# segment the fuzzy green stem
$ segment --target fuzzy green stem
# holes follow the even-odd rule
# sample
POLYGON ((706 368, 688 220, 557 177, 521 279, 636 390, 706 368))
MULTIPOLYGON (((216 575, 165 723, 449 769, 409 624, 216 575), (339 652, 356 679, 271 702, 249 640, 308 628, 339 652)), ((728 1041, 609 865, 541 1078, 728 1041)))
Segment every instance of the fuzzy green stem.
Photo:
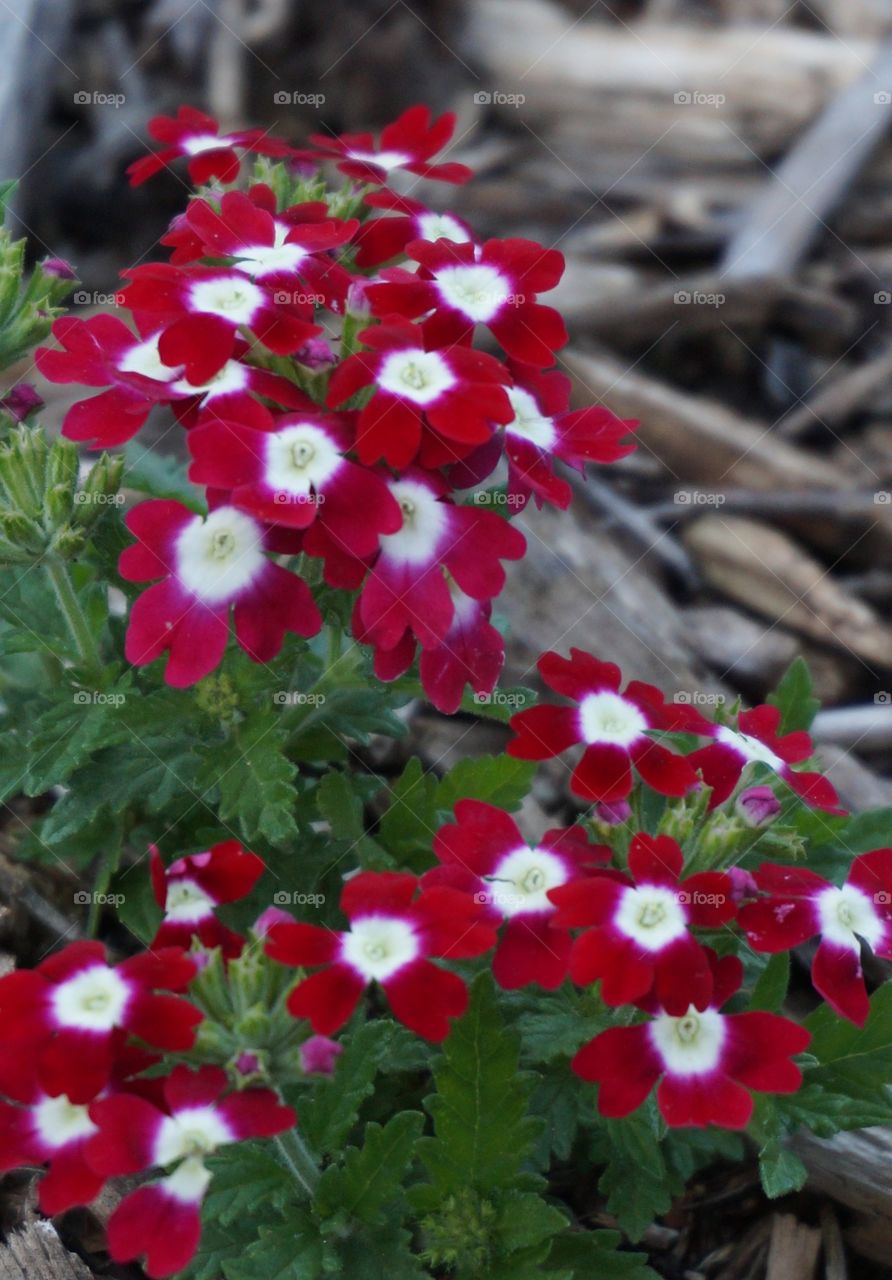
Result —
POLYGON ((95 674, 100 668, 100 657, 86 616, 81 607, 67 568, 64 561, 54 556, 49 556, 43 561, 60 610, 63 616, 76 651, 83 666, 95 674))
POLYGON ((281 1156, 295 1181, 303 1190, 309 1199, 313 1199, 319 1181, 320 1173, 316 1161, 296 1128, 294 1128, 276 1136, 274 1140, 281 1156))

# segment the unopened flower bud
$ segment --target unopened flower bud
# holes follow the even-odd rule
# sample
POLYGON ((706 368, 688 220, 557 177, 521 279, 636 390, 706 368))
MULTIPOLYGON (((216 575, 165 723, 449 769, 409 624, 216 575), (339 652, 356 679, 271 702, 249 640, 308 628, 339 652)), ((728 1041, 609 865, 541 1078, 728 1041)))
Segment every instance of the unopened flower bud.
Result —
POLYGON ((77 276, 72 266, 66 260, 56 257, 52 257, 44 260, 40 265, 44 274, 52 276, 58 279, 67 280, 76 280, 77 276))
POLYGON ((274 925, 285 923, 295 923, 294 916, 278 907, 273 906, 266 909, 257 919, 252 927, 252 932, 259 938, 264 938, 274 925))
POLYGON ((731 895, 734 902, 738 903, 748 898, 756 896, 758 889, 755 879, 749 871, 739 867, 732 867, 727 870, 731 884, 731 895))
POLYGON ((3 409, 17 422, 21 422, 30 414, 42 408, 44 404, 43 399, 32 385, 25 383, 21 383, 12 387, 0 401, 3 409))
POLYGON ((735 806, 736 812, 750 828, 761 828, 769 825, 779 816, 781 809, 780 802, 769 785, 761 785, 748 788, 738 796, 735 806))
POLYGON ((610 826, 621 825, 628 821, 631 815, 631 807, 625 799, 612 802, 600 802, 595 805, 595 812, 599 821, 610 826))
POLYGON ((343 1045, 327 1037, 320 1035, 312 1035, 299 1046, 299 1054, 301 1070, 306 1074, 329 1076, 333 1075, 336 1059, 343 1051, 343 1045))
POLYGON ((328 341, 320 337, 310 339, 297 353, 295 357, 298 362, 307 367, 313 369, 323 368, 328 365, 336 363, 338 358, 328 341))

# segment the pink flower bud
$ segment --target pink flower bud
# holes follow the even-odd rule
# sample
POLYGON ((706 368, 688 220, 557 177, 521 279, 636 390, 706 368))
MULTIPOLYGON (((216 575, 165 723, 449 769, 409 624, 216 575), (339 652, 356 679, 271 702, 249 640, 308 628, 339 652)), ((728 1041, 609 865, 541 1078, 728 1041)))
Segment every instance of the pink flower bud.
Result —
POLYGON ((608 825, 620 825, 628 821, 631 815, 631 807, 625 799, 611 802, 600 802, 595 805, 595 810, 598 820, 608 825))
POLYGON ((245 1051, 240 1054, 235 1063, 236 1070, 242 1075, 248 1077, 255 1075, 260 1071, 260 1062, 257 1056, 251 1052, 245 1051))
POLYGON ((366 293, 368 286, 376 282, 362 278, 354 280, 348 288, 346 303, 346 310, 355 316, 369 316, 372 311, 366 293))
POLYGON ((735 806, 737 813, 750 828, 759 828, 770 825, 780 813, 781 805, 770 786, 763 785, 748 788, 738 796, 735 806))
POLYGON ((343 1045, 327 1037, 320 1035, 313 1035, 301 1044, 299 1051, 301 1070, 306 1074, 311 1074, 329 1076, 333 1075, 336 1058, 343 1052, 343 1045))
POLYGON ((252 927, 252 932, 259 938, 264 938, 274 925, 285 923, 295 923, 294 916, 278 907, 273 906, 266 909, 257 919, 252 927))
POLYGON ((65 280, 76 280, 77 276, 71 265, 64 259, 51 257, 44 260, 40 265, 44 274, 65 280))
POLYGON ((21 383, 12 387, 2 399, 0 403, 7 413, 17 422, 21 422, 31 413, 43 407, 44 403, 43 399, 31 384, 21 383))
POLYGON ((727 871, 732 885, 731 895, 734 902, 739 902, 757 895, 758 889, 755 879, 750 872, 739 867, 732 867, 727 871))
POLYGON ((296 354, 295 358, 304 366, 314 369, 321 368, 327 365, 337 363, 337 356, 326 339, 319 337, 309 340, 296 354))

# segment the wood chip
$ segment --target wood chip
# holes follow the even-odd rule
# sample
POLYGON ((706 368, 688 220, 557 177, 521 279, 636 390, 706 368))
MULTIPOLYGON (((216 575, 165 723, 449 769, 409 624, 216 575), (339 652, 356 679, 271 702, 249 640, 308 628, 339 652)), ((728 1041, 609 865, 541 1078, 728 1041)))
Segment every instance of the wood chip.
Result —
POLYGON ((816 1272, 818 1254, 821 1246, 821 1231, 801 1222, 792 1215, 779 1214, 774 1216, 767 1265, 766 1280, 812 1280, 816 1272))
POLYGON ((23 1229, 12 1234, 4 1245, 0 1245, 0 1280, 93 1280, 92 1273, 82 1260, 66 1250, 52 1224, 44 1220, 36 1220, 27 1224, 23 1229))

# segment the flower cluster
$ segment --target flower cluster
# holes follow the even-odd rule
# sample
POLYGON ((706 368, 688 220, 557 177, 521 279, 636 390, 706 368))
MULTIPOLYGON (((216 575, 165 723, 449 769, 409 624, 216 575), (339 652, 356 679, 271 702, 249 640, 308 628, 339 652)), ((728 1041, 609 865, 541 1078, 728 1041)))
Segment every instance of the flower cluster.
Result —
POLYGON ((566 508, 572 493, 558 466, 614 461, 629 451, 632 424, 599 407, 570 410, 570 381, 550 367, 567 337, 559 313, 538 300, 559 282, 564 263, 560 253, 523 238, 478 242, 463 220, 391 191, 386 180, 396 170, 449 183, 466 182, 471 170, 438 156, 451 142, 455 121, 418 106, 380 133, 314 139, 303 151, 256 131, 222 135, 216 120, 190 108, 152 121, 149 132, 163 147, 130 167, 134 184, 183 158, 199 190, 164 238, 171 260, 130 269, 122 299, 133 315, 133 329, 117 316, 67 317, 53 327, 60 348, 38 350, 37 364, 47 379, 95 386, 98 393, 71 406, 63 434, 96 447, 120 446, 138 432, 154 408, 163 407, 187 427, 192 480, 207 489, 208 516, 171 501, 149 500, 129 513, 128 526, 136 541, 121 557, 120 572, 131 583, 152 583, 132 608, 125 652, 139 666, 167 655, 166 681, 191 686, 219 665, 231 633, 253 661, 270 662, 288 632, 311 638, 323 620, 296 556, 318 558, 326 585, 358 593, 352 626, 356 639, 373 647, 375 674, 386 681, 405 673, 420 650, 420 677, 430 698, 442 711, 456 711, 466 685, 479 695, 491 692, 504 660, 504 643, 490 621, 491 602, 505 583, 503 563, 523 556, 526 541, 510 521, 531 497, 566 508), (470 492, 502 465, 505 486, 482 502, 470 492), (327 191, 319 172, 330 163, 350 180, 341 191, 327 191), (245 153, 264 158, 253 179, 235 190, 245 153), (473 348, 474 335, 485 331, 500 345, 503 359, 473 348), (282 161, 273 184, 271 160, 282 161))

